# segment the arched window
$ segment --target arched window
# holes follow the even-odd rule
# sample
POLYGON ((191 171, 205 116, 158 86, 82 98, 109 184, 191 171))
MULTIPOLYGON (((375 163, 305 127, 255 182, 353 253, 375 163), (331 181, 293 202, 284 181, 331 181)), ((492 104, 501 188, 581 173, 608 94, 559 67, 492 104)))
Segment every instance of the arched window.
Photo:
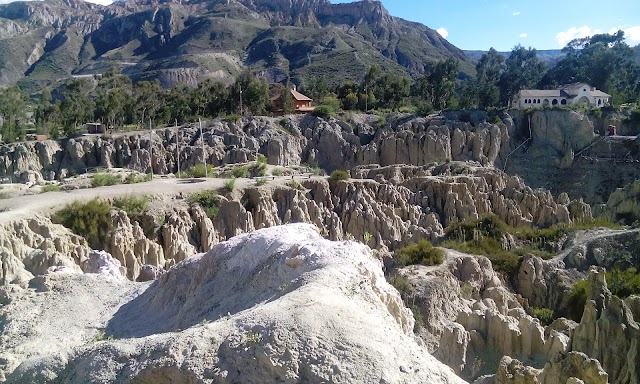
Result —
POLYGON ((540 104, 541 102, 541 100, 539 99, 537 99, 537 103, 540 104))
POLYGON ((567 104, 567 100, 566 99, 562 99, 561 101, 561 105, 566 105, 567 104))
POLYGON ((556 106, 558 104, 558 100, 557 99, 553 99, 552 104, 554 106, 556 106))
POLYGON ((600 99, 598 99, 598 103, 597 103, 599 107, 602 103, 602 100, 600 99))

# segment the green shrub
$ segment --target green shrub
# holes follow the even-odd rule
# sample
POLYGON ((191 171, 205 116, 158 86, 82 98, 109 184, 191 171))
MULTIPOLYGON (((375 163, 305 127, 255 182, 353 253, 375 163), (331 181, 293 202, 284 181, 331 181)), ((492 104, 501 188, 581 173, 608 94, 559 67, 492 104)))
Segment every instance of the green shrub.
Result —
POLYGON ((530 312, 530 315, 540 320, 541 325, 546 326, 550 325, 553 322, 554 318, 553 314, 553 310, 552 310, 548 308, 543 308, 531 307, 529 308, 530 312))
POLYGON ((0 200, 3 199, 8 199, 12 197, 12 195, 8 192, 0 192, 0 200))
POLYGON ((49 185, 44 185, 41 190, 41 193, 52 192, 57 192, 61 190, 61 189, 59 185, 51 184, 47 184, 49 185))
POLYGON ((589 294, 588 289, 588 284, 587 280, 578 280, 574 285, 569 295, 568 302, 569 317, 576 322, 580 322, 583 314, 585 305, 589 294))
POLYGON ((190 195, 187 200, 192 204, 196 204, 202 207, 206 213, 208 217, 212 220, 216 218, 219 212, 219 197, 217 191, 213 190, 206 190, 190 195))
POLYGON ((293 189, 304 191, 305 189, 299 182, 295 180, 291 180, 286 183, 287 186, 293 189))
POLYGON ((636 295, 640 294, 640 274, 638 274, 636 268, 630 268, 623 271, 618 268, 616 268, 606 274, 606 278, 609 290, 615 295, 621 298, 625 298, 632 295, 636 295))
POLYGON ((223 119, 223 121, 230 123, 236 123, 240 118, 240 116, 236 114, 232 114, 232 115, 225 116, 223 119))
POLYGON ((257 158, 257 162, 260 164, 267 164, 267 159, 265 155, 263 154, 259 154, 257 158))
POLYGON ((330 106, 326 105, 322 105, 315 107, 311 115, 322 118, 327 118, 331 117, 335 114, 335 110, 330 106))
POLYGON ((393 274, 389 279, 389 283, 397 289, 401 294, 405 294, 411 291, 412 287, 412 286, 409 280, 403 276, 398 274, 393 274))
POLYGON ((153 174, 149 173, 143 175, 139 175, 134 173, 129 173, 124 180, 125 185, 126 184, 133 184, 151 181, 152 179, 152 175, 153 174))
POLYGON ((267 180, 266 178, 260 178, 256 180, 255 185, 257 186, 261 186, 266 185, 268 181, 267 180))
POLYGON ((342 170, 336 170, 332 172, 330 177, 330 181, 336 181, 347 180, 349 179, 349 175, 346 171, 342 170))
POLYGON ((144 195, 126 195, 126 196, 115 198, 113 201, 113 206, 126 212, 128 217, 132 220, 140 223, 142 221, 142 217, 147 210, 149 201, 150 201, 149 197, 144 195))
POLYGON ((415 320, 414 328, 414 332, 425 326, 425 323, 424 318, 420 309, 417 305, 413 305, 411 309, 415 320))
POLYGON ((327 96, 322 99, 322 105, 329 107, 334 111, 338 110, 340 107, 340 101, 338 98, 331 96, 327 96))
POLYGON ((274 168, 271 172, 272 175, 275 176, 282 176, 284 172, 285 171, 281 168, 274 168))
POLYGON ((236 166, 231 172, 232 177, 235 178, 249 178, 250 174, 249 169, 245 166, 236 166))
POLYGON ((51 218, 54 223, 61 224, 69 229, 74 233, 85 238, 88 242, 90 247, 94 249, 102 249, 106 243, 107 237, 112 225, 109 214, 111 207, 108 203, 96 198, 87 202, 74 201, 53 214, 51 218))
POLYGON ((440 249, 433 247, 431 243, 424 239, 421 239, 416 243, 399 249, 394 252, 394 258, 397 265, 402 266, 418 264, 427 265, 437 265, 442 263, 444 259, 444 251, 440 249))
POLYGON ((230 192, 234 190, 235 189, 235 185, 236 179, 234 178, 233 178, 226 180, 224 183, 224 188, 230 192))
POLYGON ((629 121, 632 122, 640 122, 640 109, 634 109, 636 110, 632 110, 629 117, 629 121))
POLYGON ((477 220, 469 220, 469 219, 459 222, 454 222, 447 227, 446 234, 449 239, 454 239, 461 242, 468 241, 477 240, 482 237, 489 237, 489 238, 501 241, 503 237, 507 232, 507 225, 499 218, 493 214, 488 214, 477 220))
POLYGON ((267 166, 266 163, 256 162, 249 166, 248 171, 249 174, 253 177, 261 177, 266 175, 266 170, 267 166))
POLYGON ((105 186, 117 185, 122 183, 122 178, 118 175, 111 174, 107 173, 97 173, 92 177, 91 181, 91 185, 93 188, 105 186))
POLYGON ((207 164, 206 169, 204 164, 198 164, 193 166, 192 166, 186 171, 181 172, 181 176, 185 178, 202 178, 206 176, 214 174, 214 166, 207 164), (205 169, 207 170, 205 173, 205 169))

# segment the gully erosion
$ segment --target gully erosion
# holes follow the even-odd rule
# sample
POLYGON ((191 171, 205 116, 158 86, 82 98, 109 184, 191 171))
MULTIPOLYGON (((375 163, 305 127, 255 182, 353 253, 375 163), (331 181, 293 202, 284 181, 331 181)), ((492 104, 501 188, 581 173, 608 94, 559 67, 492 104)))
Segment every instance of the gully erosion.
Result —
POLYGON ((136 133, 78 137, 65 140, 19 143, 0 147, 0 176, 13 182, 0 189, 0 252, 2 259, 0 302, 0 381, 14 382, 144 382, 333 382, 639 383, 640 296, 620 294, 618 274, 640 265, 640 232, 632 226, 640 220, 640 141, 632 130, 621 137, 596 134, 605 123, 575 112, 542 110, 526 115, 517 111, 502 113, 494 124, 484 112, 455 112, 421 118, 410 115, 347 115, 325 119, 308 116, 242 118, 236 122, 212 121, 194 125, 136 133), (410 250, 420 244, 441 257, 434 263, 411 262, 410 250), (323 171, 347 170, 345 177, 325 176, 323 171), (198 177, 204 162, 210 165, 207 178, 198 177), (100 186, 97 180, 111 178, 118 185, 100 186), (424 240, 441 247, 436 253, 424 240))

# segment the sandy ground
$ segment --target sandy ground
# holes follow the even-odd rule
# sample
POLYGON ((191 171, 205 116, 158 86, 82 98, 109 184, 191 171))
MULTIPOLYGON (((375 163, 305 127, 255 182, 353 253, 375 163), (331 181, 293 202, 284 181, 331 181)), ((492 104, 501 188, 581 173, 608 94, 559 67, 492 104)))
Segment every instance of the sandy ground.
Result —
MULTIPOLYGON (((51 192, 29 195, 23 195, 6 199, 0 199, 0 224, 5 224, 13 221, 30 217, 37 214, 47 215, 67 204, 77 200, 89 200, 97 197, 102 198, 111 198, 124 195, 137 194, 144 194, 155 195, 183 193, 187 195, 201 190, 222 188, 228 179, 216 178, 187 179, 165 178, 157 178, 152 181, 135 184, 126 184, 61 192, 51 192)), ((292 180, 291 176, 275 177, 273 181, 271 176, 267 176, 268 185, 281 185, 292 180)), ((235 185, 236 189, 254 186, 257 179, 248 179, 238 178, 235 185)), ((309 174, 295 176, 294 179, 298 180, 309 179, 309 174)), ((312 176, 313 179, 318 179, 323 177, 312 176)))

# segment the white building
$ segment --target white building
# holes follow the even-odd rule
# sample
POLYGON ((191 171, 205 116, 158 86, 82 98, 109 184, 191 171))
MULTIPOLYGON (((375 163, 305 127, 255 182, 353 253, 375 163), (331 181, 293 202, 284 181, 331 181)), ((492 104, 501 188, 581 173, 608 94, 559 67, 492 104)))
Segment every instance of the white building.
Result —
POLYGON ((544 106, 557 106, 574 105, 582 103, 587 104, 594 108, 600 108, 608 104, 611 95, 605 93, 584 83, 576 83, 565 85, 557 89, 547 90, 520 90, 512 102, 512 107, 517 108, 540 108, 544 106))

